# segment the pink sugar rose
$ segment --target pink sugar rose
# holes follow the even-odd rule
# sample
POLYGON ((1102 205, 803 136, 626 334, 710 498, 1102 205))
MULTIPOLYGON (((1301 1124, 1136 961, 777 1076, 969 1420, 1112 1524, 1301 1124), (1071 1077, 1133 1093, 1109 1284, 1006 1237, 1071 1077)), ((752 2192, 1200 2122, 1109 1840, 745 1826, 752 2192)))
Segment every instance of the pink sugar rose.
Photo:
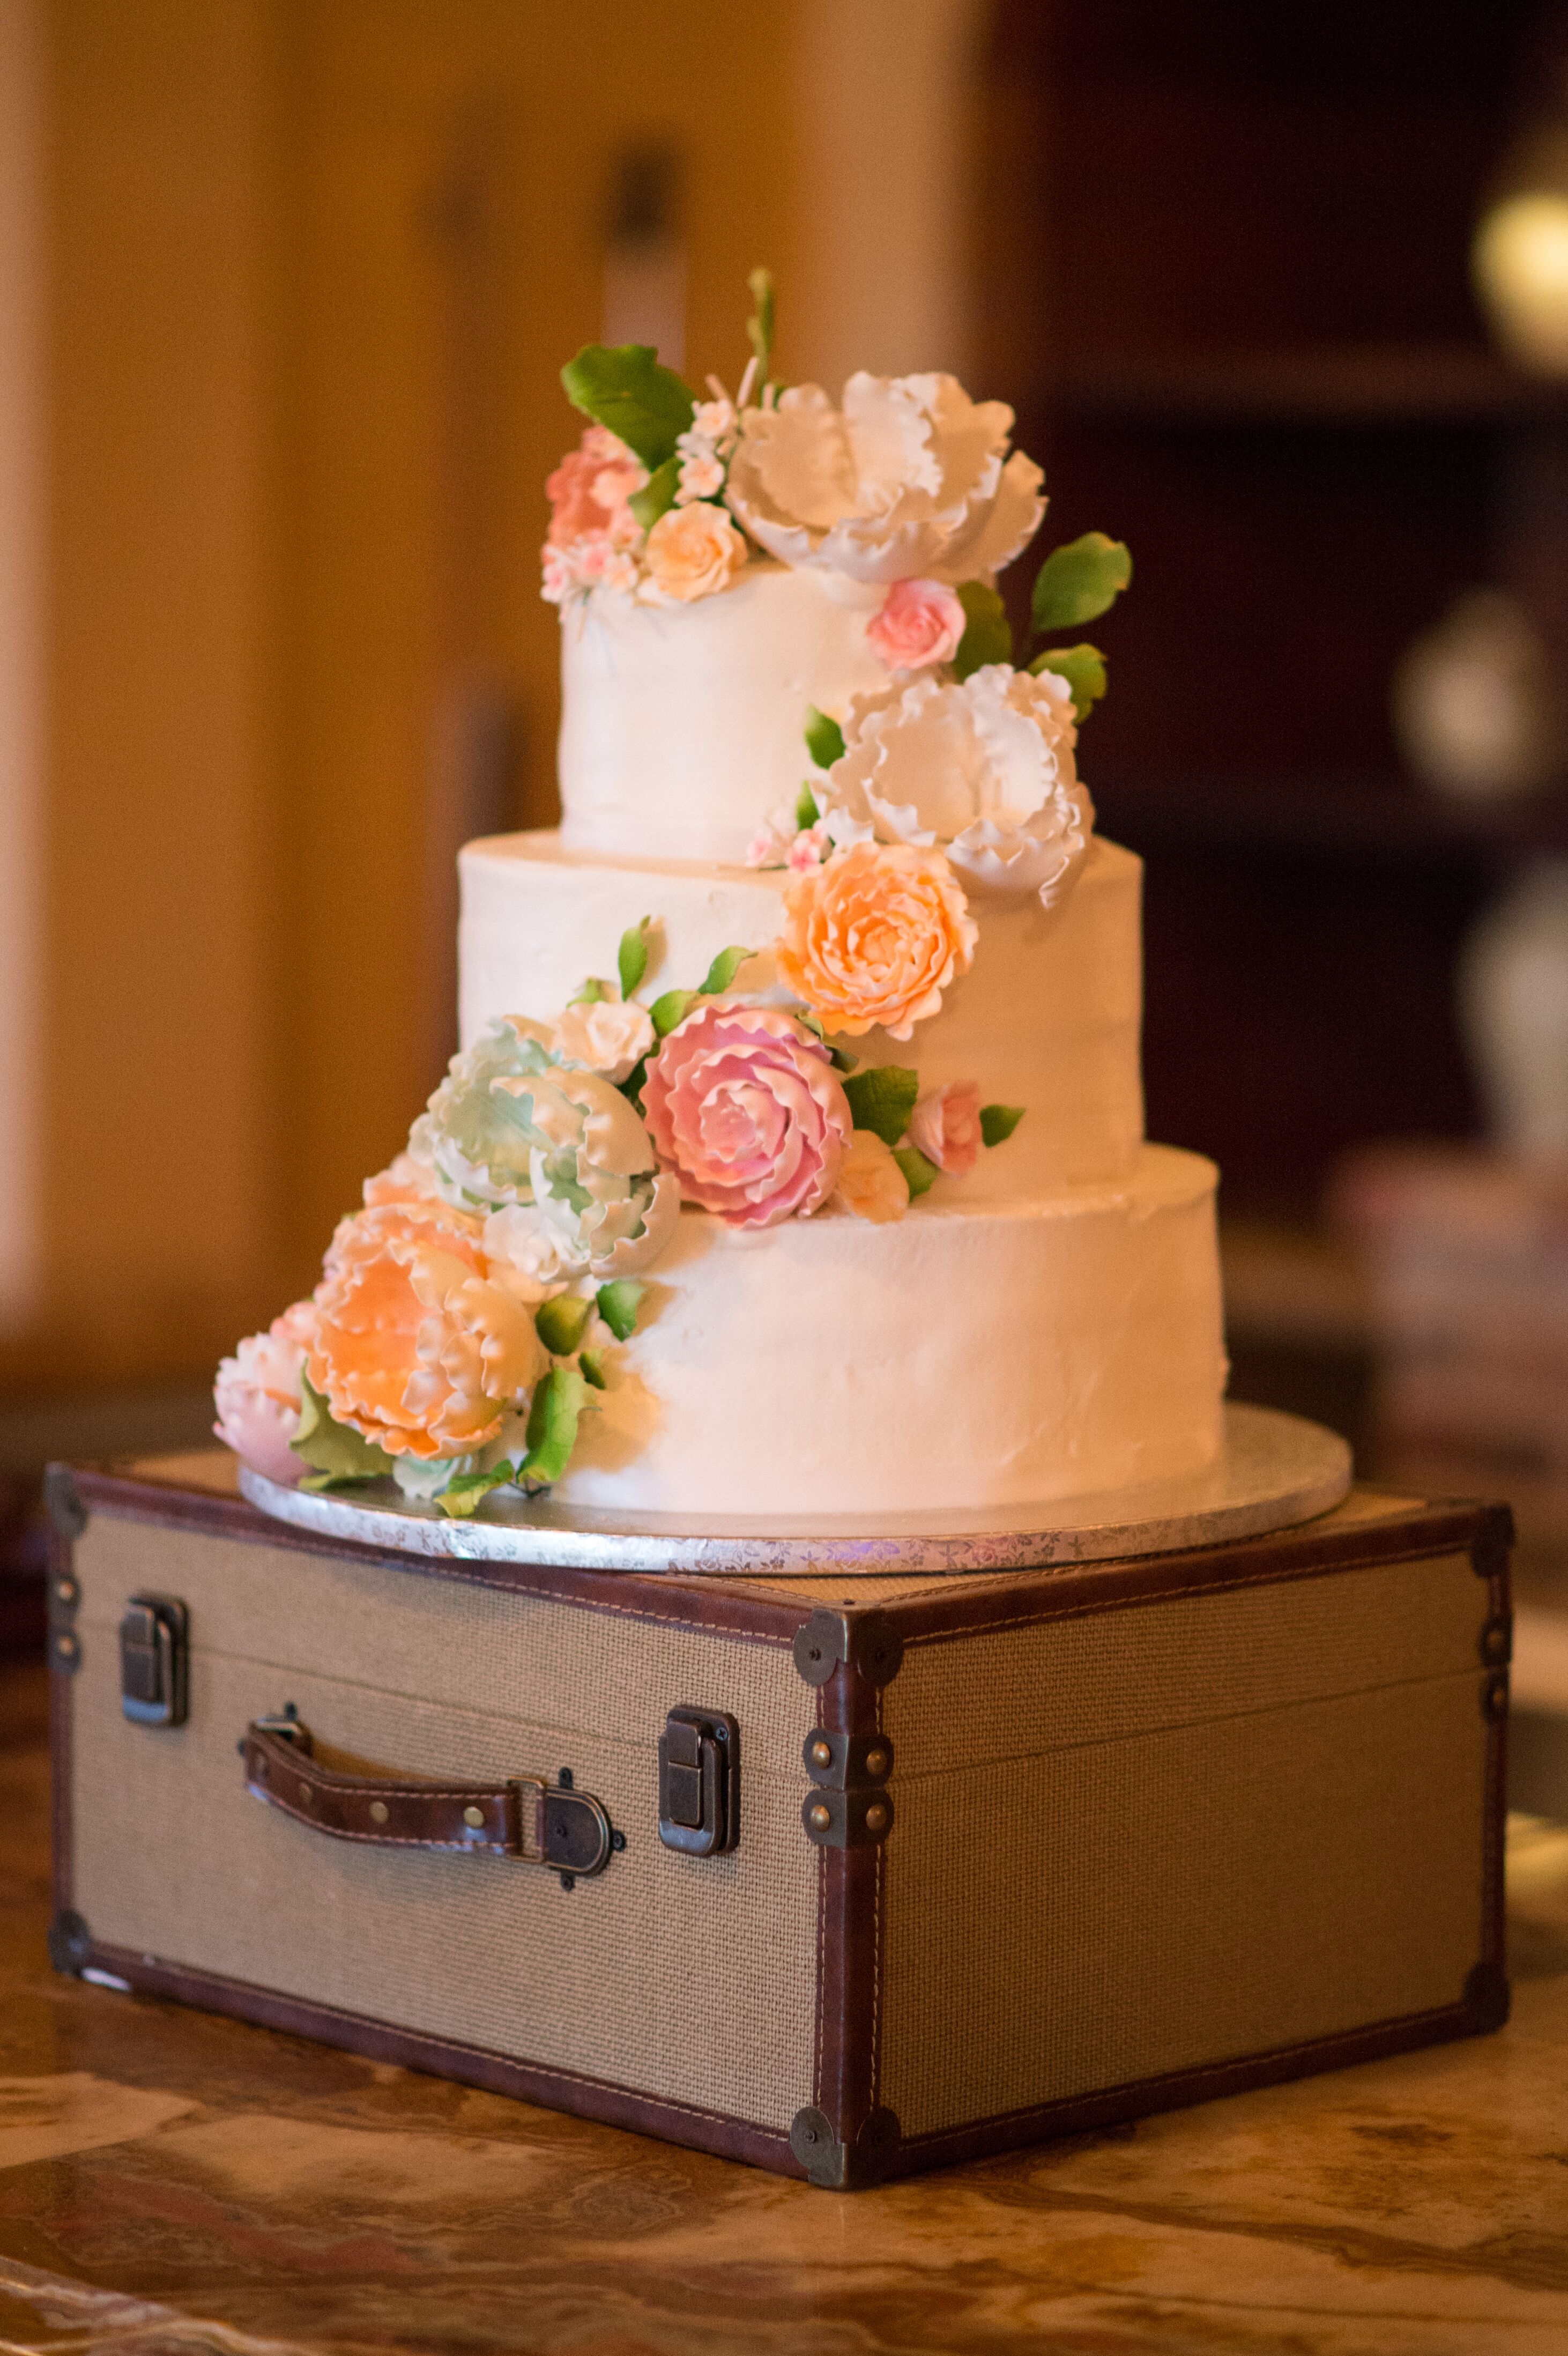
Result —
POLYGON ((546 493, 552 509, 549 542, 559 550, 581 538, 603 531, 619 539, 629 498, 647 482, 646 470, 621 440, 603 426, 590 425, 583 433, 579 449, 569 454, 547 480, 546 493))
POLYGON ((827 1052, 795 1019, 777 1010, 705 1001, 667 1035, 656 1057, 649 1063, 643 1093, 646 1126, 662 1166, 678 1174, 683 1196, 739 1227, 762 1227, 816 1211, 833 1191, 852 1130, 850 1108, 827 1052))
POLYGON ((249 1336, 240 1342, 235 1355, 221 1361, 215 1382, 216 1435, 250 1466, 276 1483, 291 1486, 312 1469, 291 1449, 302 1406, 302 1372, 317 1318, 313 1302, 294 1303, 273 1322, 266 1333, 249 1336))
POLYGON ((920 1099, 910 1120, 907 1140, 945 1175, 966 1177, 975 1166, 981 1142, 978 1087, 973 1082, 948 1082, 920 1099))
POLYGON ((951 661, 964 635, 966 619, 961 601, 950 587, 933 580, 910 579, 895 582, 867 629, 868 642, 891 670, 911 671, 951 661))

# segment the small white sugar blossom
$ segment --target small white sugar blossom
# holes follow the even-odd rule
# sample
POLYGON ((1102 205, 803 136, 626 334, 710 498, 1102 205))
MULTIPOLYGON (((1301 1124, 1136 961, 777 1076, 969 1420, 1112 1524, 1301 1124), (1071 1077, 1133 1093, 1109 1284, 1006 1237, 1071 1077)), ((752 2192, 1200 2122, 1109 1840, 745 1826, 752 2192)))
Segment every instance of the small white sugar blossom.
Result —
POLYGON ((680 461, 676 498, 677 506, 718 498, 724 490, 730 458, 737 439, 737 409, 716 379, 709 380, 715 397, 696 406, 690 426, 677 438, 677 455, 680 461))
POLYGON ((1071 691, 1057 674, 1019 672, 1008 665, 985 666, 959 685, 926 676, 854 701, 845 725, 846 753, 833 766, 818 798, 827 803, 825 821, 837 844, 844 823, 882 841, 940 847, 967 884, 999 894, 1037 893, 1046 908, 1058 905, 1077 875, 1094 824, 1092 802, 1074 768, 1076 728, 1071 691))
MULTIPOLYGON (((696 500, 711 498, 723 489, 726 473, 723 463, 711 450, 699 448, 688 451, 683 457, 678 474, 676 504, 688 504, 696 500)), ((682 436, 683 441, 689 441, 691 437, 682 436)))
POLYGON ((797 831, 786 852, 785 864, 794 873, 803 873, 821 865, 833 850, 834 845, 825 822, 820 819, 813 824, 797 831))
POLYGON ((639 1061, 653 1051, 657 1039, 647 1010, 635 1002, 602 999, 593 1002, 581 1001, 568 1008, 556 1024, 557 1047, 562 1062, 598 1073, 616 1085, 627 1078, 639 1061))
POLYGON ((716 448, 727 451, 737 431, 738 422, 735 405, 720 388, 712 400, 696 405, 690 432, 716 448))

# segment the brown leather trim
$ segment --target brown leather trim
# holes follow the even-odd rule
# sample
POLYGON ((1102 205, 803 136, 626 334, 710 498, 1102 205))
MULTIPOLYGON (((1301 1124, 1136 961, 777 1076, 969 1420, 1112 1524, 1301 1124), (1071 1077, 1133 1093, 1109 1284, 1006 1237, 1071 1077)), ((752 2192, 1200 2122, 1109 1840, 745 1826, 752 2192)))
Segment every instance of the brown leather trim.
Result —
POLYGON ((389 2062, 795 2177, 805 2176, 790 2147, 788 2135, 715 2111, 645 2095, 592 2076, 511 2060, 476 2048, 95 1943, 86 1963, 126 1981, 136 1990, 289 2034, 310 2038, 377 2062, 389 2062))
POLYGON ((309 1827, 330 1837, 379 1846, 425 1847, 486 1853, 542 1863, 543 1778, 534 1784, 461 1785, 445 1779, 357 1772, 331 1766, 317 1754, 308 1728, 288 1734, 252 1722, 243 1736, 244 1781, 253 1796, 309 1827))
MULTIPOLYGON (((73 1860, 71 1784, 72 1717, 76 1677, 51 1657, 49 1670, 51 1885, 53 1912, 58 1916, 72 1906, 73 1860)), ((48 1543, 47 1575, 51 1581, 72 1571, 72 1551, 69 1542, 51 1529, 48 1543)))
MULTIPOLYGON (((840 1607, 852 1619, 869 1610, 886 1614, 905 1642, 929 1642, 994 1628, 1155 1601, 1196 1590, 1215 1590, 1450 1551, 1506 1552, 1513 1535, 1508 1506, 1445 1500, 1386 1520, 1328 1530, 1317 1520, 1275 1535, 1181 1552, 1015 1572, 937 1578, 916 1596, 863 1607, 848 1599, 840 1607)), ((244 1542, 282 1546, 308 1554, 569 1601, 587 1608, 709 1630, 744 1641, 790 1644, 808 1610, 805 1601, 746 1580, 592 1571, 499 1562, 464 1562, 417 1556, 306 1532, 262 1515, 241 1498, 222 1497, 101 1466, 71 1469, 83 1502, 140 1519, 207 1530, 244 1542)))
POLYGON ((1315 2073, 1353 2066, 1450 2040, 1491 2032, 1501 2024, 1497 2001, 1485 1994, 1452 2006, 1373 2024, 1323 2039, 1230 2062, 1203 2065, 899 2141, 880 2167, 883 2177, 912 2174, 1189 2104, 1215 2100, 1315 2073))
POLYGON ((71 1468, 84 1503, 127 1517, 304 1552, 318 1559, 336 1559, 569 1602, 584 1608, 717 1633, 738 1640, 790 1645, 807 1609, 800 1601, 727 1580, 683 1580, 678 1574, 644 1575, 495 1561, 459 1561, 372 1547, 303 1530, 261 1514, 246 1501, 158 1483, 101 1466, 71 1468))
MULTIPOLYGON (((550 2070, 110 1946, 94 1944, 84 1960, 147 1995, 186 2004, 386 2062, 798 2178, 805 2175, 784 2135, 711 2110, 660 2101, 586 2075, 550 2070)), ((1476 1999, 1263 2054, 1175 2072, 903 2140, 878 2158, 878 2178, 911 2175, 1050 2139, 1491 2030, 1501 2025, 1496 1995, 1485 1987, 1476 1999)))
POLYGON ((1190 1592, 1211 1592, 1314 1577, 1388 1562, 1465 1551, 1488 1559, 1512 1544, 1512 1517, 1506 1505, 1458 1503, 1426 1505, 1405 1515, 1330 1530, 1314 1521, 1283 1532, 1210 1547, 973 1580, 887 1606, 907 1644, 938 1642, 1015 1624, 1034 1623, 1168 1601, 1190 1592))
MULTIPOLYGON (((814 2101, 840 2143, 851 2145, 878 2102, 880 2036, 880 1914, 884 1879, 884 1849, 879 1846, 819 1848, 816 2018, 813 2079, 814 2101)), ((881 1690, 841 1660, 826 1687, 817 1689, 815 1725, 853 1737, 880 1732, 881 1690)))
MULTIPOLYGON (((1483 1840, 1483 1912, 1480 1954, 1482 1963, 1500 1974, 1506 1964, 1505 1869, 1507 1796, 1507 1712, 1488 1721, 1485 1772, 1483 1840)), ((1488 1620, 1505 1619, 1512 1625, 1511 1578, 1509 1547, 1512 1534, 1511 1516, 1505 1536, 1489 1527, 1479 1532, 1472 1547, 1472 1561, 1478 1576, 1486 1581, 1486 1611, 1488 1620)))

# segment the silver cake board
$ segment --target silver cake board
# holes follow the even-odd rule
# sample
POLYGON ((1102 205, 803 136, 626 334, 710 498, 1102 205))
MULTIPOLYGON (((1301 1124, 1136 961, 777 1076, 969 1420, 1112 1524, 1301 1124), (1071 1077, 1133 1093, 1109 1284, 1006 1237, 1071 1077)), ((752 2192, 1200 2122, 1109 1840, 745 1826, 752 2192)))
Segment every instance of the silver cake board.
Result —
POLYGON ((882 1515, 874 1520, 614 1514, 507 1491, 491 1492, 470 1519, 450 1519, 432 1505, 406 1501, 389 1481, 350 1493, 310 1493, 276 1483, 242 1465, 240 1491, 261 1512, 319 1536, 452 1560, 496 1561, 628 1573, 779 1578, 847 1574, 890 1576, 992 1573, 1174 1551, 1264 1535, 1312 1519, 1342 1501, 1351 1483, 1351 1453, 1345 1440, 1316 1424, 1277 1411, 1234 1404, 1226 1407, 1223 1445, 1216 1462, 1200 1473, 1115 1491, 992 1512, 882 1515))

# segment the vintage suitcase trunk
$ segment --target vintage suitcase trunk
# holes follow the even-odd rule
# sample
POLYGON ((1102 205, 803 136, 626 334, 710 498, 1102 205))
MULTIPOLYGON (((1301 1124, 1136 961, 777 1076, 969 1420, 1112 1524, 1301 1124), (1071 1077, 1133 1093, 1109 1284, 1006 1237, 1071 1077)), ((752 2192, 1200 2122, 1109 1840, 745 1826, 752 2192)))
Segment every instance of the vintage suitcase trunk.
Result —
POLYGON ((231 1460, 220 1455, 52 1477, 58 1966, 842 2187, 1500 2025, 1507 2013, 1499 1896, 1509 1619, 1506 1509, 1354 1494, 1330 1515, 1273 1538, 1083 1567, 966 1578, 708 1580, 436 1562, 304 1535, 263 1518, 235 1494, 231 1460))

